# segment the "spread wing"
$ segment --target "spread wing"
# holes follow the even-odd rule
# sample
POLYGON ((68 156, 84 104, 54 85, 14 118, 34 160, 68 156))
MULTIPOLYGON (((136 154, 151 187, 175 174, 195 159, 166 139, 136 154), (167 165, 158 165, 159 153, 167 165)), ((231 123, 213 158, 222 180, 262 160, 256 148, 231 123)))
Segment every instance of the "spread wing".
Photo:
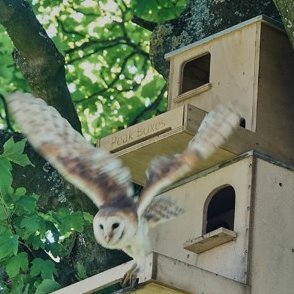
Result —
POLYGON ((153 159, 147 172, 147 183, 138 202, 138 215, 141 216, 149 206, 154 196, 160 192, 164 188, 178 180, 195 167, 200 160, 207 159, 218 147, 224 143, 233 132, 236 127, 239 126, 240 120, 239 114, 229 105, 221 105, 217 108, 206 115, 199 128, 197 133, 190 142, 188 146, 182 154, 170 156, 163 156, 153 159))
POLYGON ((105 150, 96 148, 91 145, 77 132, 71 127, 67 120, 61 117, 55 108, 47 105, 42 99, 36 98, 32 94, 15 93, 7 97, 8 106, 10 111, 33 147, 57 169, 66 179, 88 195, 97 207, 112 201, 118 197, 125 196, 132 196, 133 192, 133 188, 130 179, 130 174, 128 169, 122 167, 120 160, 114 158, 105 150))

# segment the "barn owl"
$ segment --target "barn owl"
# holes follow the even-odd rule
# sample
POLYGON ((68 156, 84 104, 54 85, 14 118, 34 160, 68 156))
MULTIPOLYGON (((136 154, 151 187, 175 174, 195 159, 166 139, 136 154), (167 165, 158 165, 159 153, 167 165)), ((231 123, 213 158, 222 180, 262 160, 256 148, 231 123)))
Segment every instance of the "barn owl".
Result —
POLYGON ((92 146, 78 133, 70 125, 53 107, 47 105, 42 99, 36 98, 32 94, 14 93, 7 97, 8 106, 12 114, 33 147, 46 159, 70 182, 76 186, 88 196, 99 209, 93 220, 94 236, 98 243, 107 248, 122 250, 134 259, 135 263, 123 278, 122 283, 127 284, 135 279, 139 271, 143 269, 146 255, 150 252, 148 233, 150 227, 177 216, 183 212, 176 204, 166 199, 155 197, 161 190, 179 179, 194 168, 198 162, 207 158, 231 135, 240 122, 240 116, 231 106, 223 105, 211 112, 206 116, 196 134, 182 154, 170 156, 163 156, 153 159, 147 171, 147 182, 139 198, 134 196, 129 169, 122 166, 121 160, 115 158, 105 150, 92 146))

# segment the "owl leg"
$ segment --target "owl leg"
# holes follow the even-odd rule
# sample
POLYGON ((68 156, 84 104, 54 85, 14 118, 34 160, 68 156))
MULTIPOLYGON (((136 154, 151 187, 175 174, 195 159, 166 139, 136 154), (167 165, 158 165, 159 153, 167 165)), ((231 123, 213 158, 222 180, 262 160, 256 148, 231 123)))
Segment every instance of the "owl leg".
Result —
POLYGON ((133 240, 132 245, 123 248, 123 251, 133 258, 135 262, 133 266, 126 273, 123 277, 121 283, 122 286, 125 287, 129 284, 132 288, 133 287, 135 286, 137 281, 138 281, 137 277, 139 272, 143 272, 145 267, 145 258, 148 252, 150 252, 150 245, 148 235, 147 236, 148 230, 147 224, 146 222, 146 226, 141 226, 141 229, 133 240))
POLYGON ((144 248, 138 248, 138 246, 134 246, 136 247, 128 247, 123 249, 129 256, 133 257, 133 258, 135 262, 131 268, 126 272, 121 281, 121 285, 124 287, 128 286, 133 289, 138 281, 137 276, 140 271, 144 271, 145 263, 145 259, 146 253, 145 255, 145 250, 141 250, 144 248))
POLYGON ((130 288, 134 288, 136 286, 137 280, 137 276, 140 270, 140 267, 139 267, 136 262, 124 275, 121 281, 121 286, 124 287, 129 286, 130 288))

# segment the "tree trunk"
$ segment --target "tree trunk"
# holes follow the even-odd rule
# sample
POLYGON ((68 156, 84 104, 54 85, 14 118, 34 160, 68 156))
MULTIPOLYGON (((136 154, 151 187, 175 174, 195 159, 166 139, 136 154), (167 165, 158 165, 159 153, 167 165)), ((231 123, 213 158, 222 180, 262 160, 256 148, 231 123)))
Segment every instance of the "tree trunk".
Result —
POLYGON ((6 29, 16 49, 13 55, 15 61, 35 95, 45 100, 50 105, 54 106, 61 114, 65 118, 66 118, 77 131, 81 132, 81 125, 75 109, 72 102, 65 78, 64 59, 37 19, 27 1, 11 0, 0 0, 0 22, 6 29))
POLYGON ((292 45, 293 50, 294 48, 294 1, 292 0, 274 0, 275 3, 279 11, 284 25, 289 37, 289 39, 292 45))

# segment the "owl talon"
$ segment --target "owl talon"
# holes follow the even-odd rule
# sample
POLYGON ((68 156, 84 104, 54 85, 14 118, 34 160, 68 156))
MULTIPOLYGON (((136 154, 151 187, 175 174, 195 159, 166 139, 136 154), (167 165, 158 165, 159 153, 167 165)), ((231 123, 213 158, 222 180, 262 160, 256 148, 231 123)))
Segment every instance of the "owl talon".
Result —
POLYGON ((137 276, 138 276, 139 268, 136 263, 131 267, 131 269, 126 272, 121 281, 121 286, 125 288, 126 287, 134 288, 136 285, 138 281, 137 276))

